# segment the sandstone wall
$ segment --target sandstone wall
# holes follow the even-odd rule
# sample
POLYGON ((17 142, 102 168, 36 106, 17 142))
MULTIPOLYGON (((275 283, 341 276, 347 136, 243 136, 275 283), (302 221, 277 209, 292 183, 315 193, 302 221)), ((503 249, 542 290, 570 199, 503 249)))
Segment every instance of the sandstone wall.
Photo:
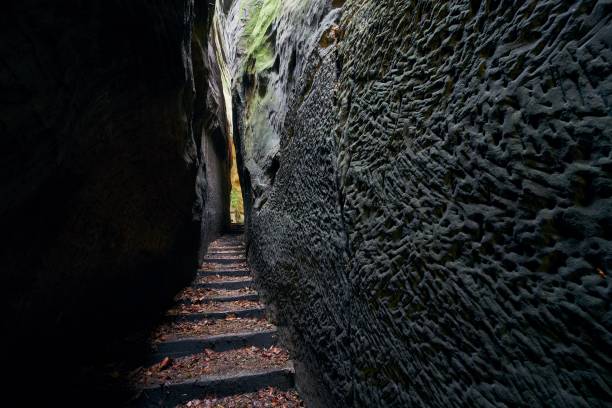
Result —
MULTIPOLYGON (((204 243, 227 222, 228 148, 223 112, 224 98, 217 98, 210 88, 216 81, 208 46, 208 35, 212 13, 207 2, 188 0, 158 1, 62 1, 25 0, 4 5, 0 18, 0 123, 2 172, 0 182, 0 225, 4 238, 0 249, 3 334, 9 343, 11 365, 4 366, 14 380, 24 385, 36 366, 39 390, 48 388, 67 397, 78 398, 80 386, 72 387, 69 394, 63 395, 70 376, 80 377, 72 362, 91 362, 109 351, 114 339, 125 346, 124 334, 146 325, 195 270, 201 235, 204 243)), ((92 378, 83 375, 83 394, 104 397, 104 392, 86 393, 92 378)), ((25 392, 23 398, 36 394, 25 392)))
POLYGON ((220 36, 222 35, 216 13, 212 10, 207 13, 207 8, 222 9, 221 1, 217 1, 216 5, 204 1, 196 4, 203 9, 201 13, 196 10, 196 16, 205 16, 196 23, 192 43, 195 83, 200 85, 201 89, 197 89, 194 105, 199 111, 194 120, 194 129, 200 137, 199 153, 201 165, 197 180, 197 188, 196 213, 200 221, 200 247, 199 256, 200 260, 207 250, 208 244, 218 236, 228 225, 230 218, 230 201, 232 157, 231 153, 232 143, 231 102, 228 95, 229 85, 226 70, 226 57, 220 36))
POLYGON ((612 403, 612 311, 610 306, 612 254, 612 158, 610 4, 605 1, 424 1, 386 0, 312 1, 293 7, 287 1, 265 30, 264 43, 270 53, 236 52, 243 64, 234 77, 234 102, 248 221, 249 257, 260 284, 296 354, 302 391, 314 406, 551 406, 602 407, 612 403))

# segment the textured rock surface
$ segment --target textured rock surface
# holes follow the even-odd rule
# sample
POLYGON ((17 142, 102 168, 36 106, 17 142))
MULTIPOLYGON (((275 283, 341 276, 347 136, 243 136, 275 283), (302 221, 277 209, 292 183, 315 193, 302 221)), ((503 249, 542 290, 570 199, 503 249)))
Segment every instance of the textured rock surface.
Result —
POLYGON ((235 133, 242 163, 241 167, 247 204, 259 208, 266 202, 279 166, 281 133, 289 108, 289 98, 299 76, 303 70, 307 55, 316 43, 318 37, 339 15, 338 11, 330 13, 331 6, 327 0, 307 1, 289 1, 267 0, 263 1, 243 0, 234 3, 225 23, 228 48, 229 68, 233 78, 234 94, 235 133))
MULTIPOLYGON (((65 379, 65 375, 74 373, 73 360, 94 360, 107 351, 109 340, 146 322, 195 270, 199 236, 206 242, 227 220, 229 162, 224 101, 213 88, 219 83, 207 39, 211 16, 206 1, 66 1, 58 3, 38 0, 26 0, 5 5, 0 16, 0 123, 2 172, 0 182, 0 225, 5 239, 0 251, 3 328, 12 358, 19 360, 19 371, 4 368, 25 385, 35 362, 40 386, 65 379)), ((83 377, 84 388, 92 385, 89 377, 83 377)), ((77 386, 65 398, 77 396, 77 386)))
MULTIPOLYGON (((192 50, 194 54, 194 73, 196 86, 201 83, 201 89, 197 89, 194 104, 196 111, 194 126, 195 133, 202 136, 199 148, 200 160, 200 172, 198 176, 198 198, 196 202, 196 214, 201 214, 200 225, 201 236, 200 251, 200 261, 208 245, 229 223, 229 205, 231 185, 230 171, 233 159, 231 153, 232 141, 231 102, 229 98, 229 80, 226 76, 226 59, 220 37, 222 35, 216 13, 207 12, 206 8, 213 6, 207 2, 199 2, 198 7, 204 9, 200 12, 196 11, 196 16, 204 16, 196 23, 192 43, 192 50)), ((220 1, 213 7, 221 8, 220 1)))
POLYGON ((612 312, 611 308, 612 218, 611 22, 609 1, 534 2, 351 0, 344 2, 304 1, 299 7, 283 9, 266 30, 265 43, 273 54, 274 65, 253 71, 253 57, 238 49, 238 61, 247 61, 235 73, 234 99, 249 230, 250 261, 303 366, 302 389, 316 390, 305 397, 312 403, 363 406, 551 406, 602 407, 612 403, 612 312), (337 17, 333 7, 344 5, 338 28, 331 25, 337 17), (275 105, 260 103, 268 99, 278 101, 275 105))

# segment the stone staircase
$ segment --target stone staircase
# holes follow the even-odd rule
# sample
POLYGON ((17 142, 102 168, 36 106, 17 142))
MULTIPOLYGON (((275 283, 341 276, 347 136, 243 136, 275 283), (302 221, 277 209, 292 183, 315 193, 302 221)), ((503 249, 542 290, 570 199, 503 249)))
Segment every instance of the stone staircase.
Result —
POLYGON ((294 389, 294 370, 286 350, 277 345, 276 328, 265 319, 265 307, 260 303, 246 262, 242 231, 239 226, 232 226, 230 232, 211 244, 207 256, 191 286, 182 291, 176 298, 175 307, 167 312, 167 321, 157 329, 152 338, 153 352, 147 365, 135 374, 133 380, 139 393, 132 406, 141 407, 172 407, 247 406, 265 406, 266 401, 271 401, 278 406, 296 407, 303 406, 294 389))

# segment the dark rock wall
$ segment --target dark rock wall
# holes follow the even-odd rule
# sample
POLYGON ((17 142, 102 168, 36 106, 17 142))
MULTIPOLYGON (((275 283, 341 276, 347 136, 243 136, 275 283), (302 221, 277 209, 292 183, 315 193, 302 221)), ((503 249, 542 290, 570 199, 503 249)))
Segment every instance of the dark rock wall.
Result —
MULTIPOLYGON (((196 212, 200 221, 200 246, 199 259, 205 254, 209 243, 217 237, 228 225, 229 221, 231 179, 230 181, 232 132, 231 115, 231 104, 226 99, 228 85, 225 77, 225 55, 222 44, 219 40, 220 33, 216 14, 204 11, 197 14, 206 17, 196 22, 192 43, 195 83, 202 88, 197 90, 194 105, 199 111, 196 115, 194 122, 196 133, 202 136, 198 151, 202 165, 197 178, 198 192, 196 212)), ((198 7, 221 7, 220 2, 215 6, 203 1, 198 7)))
POLYGON ((305 70, 317 74, 311 85, 305 79, 297 84, 302 93, 308 93, 307 87, 312 86, 312 90, 303 101, 292 104, 295 108, 288 113, 287 121, 292 124, 290 131, 281 138, 281 164, 275 176, 274 186, 267 201, 260 207, 254 209, 250 224, 251 234, 249 257, 252 268, 256 271, 259 285, 263 286, 266 298, 272 306, 277 326, 286 330, 285 337, 292 345, 296 367, 302 381, 301 392, 307 400, 319 400, 323 406, 334 406, 334 401, 344 399, 350 376, 350 309, 345 255, 346 237, 338 199, 338 168, 335 154, 338 150, 337 140, 329 130, 335 126, 334 95, 334 82, 336 78, 335 52, 330 49, 312 55, 305 70), (334 398, 325 394, 329 386, 334 398))
MULTIPOLYGON (((234 78, 236 116, 249 230, 249 257, 261 285, 297 356, 300 387, 314 406, 543 406, 600 407, 612 405, 612 311, 611 307, 612 219, 611 21, 610 4, 605 1, 460 1, 350 0, 345 3, 312 1, 283 9, 270 28, 267 39, 280 63, 254 75, 244 67, 234 78), (250 150, 245 138, 255 138, 263 117, 268 119, 265 139, 272 130, 279 136, 278 167, 267 186, 256 185, 248 163, 267 156, 250 150), (272 91, 287 103, 287 116, 277 120, 269 108, 248 109, 255 97, 272 91), (293 63, 290 50, 300 25, 283 26, 282 20, 309 20, 306 39, 293 63), (333 26, 333 7, 344 5, 338 27, 333 26), (284 62, 298 69, 283 77, 284 62), (274 80, 289 84, 284 95, 274 80)), ((265 170, 267 161, 260 159, 257 167, 265 170)))
POLYGON ((354 353, 356 393, 362 401, 404 401, 419 405, 446 405, 450 402, 481 406, 495 404, 541 406, 600 406, 612 402, 610 346, 612 342, 611 298, 612 238, 609 234, 612 211, 610 99, 610 5, 600 1, 534 2, 443 2, 435 4, 390 2, 347 7, 341 51, 343 66, 340 89, 342 191, 351 257, 349 272, 353 295, 354 353), (404 392, 380 394, 386 384, 404 392), (367 355, 384 351, 384 357, 373 361, 367 355), (385 47, 373 47, 384 40, 385 47))
POLYGON ((4 5, 0 18, 0 163, 0 224, 4 239, 0 248, 3 336, 10 344, 8 357, 20 365, 10 376, 25 384, 34 364, 41 382, 61 381, 73 373, 71 362, 96 360, 116 338, 145 324, 195 270, 200 235, 206 240, 227 222, 228 148, 224 119, 217 119, 223 100, 210 93, 214 62, 209 58, 208 35, 212 13, 207 2, 184 0, 162 1, 62 1, 25 0, 4 5))

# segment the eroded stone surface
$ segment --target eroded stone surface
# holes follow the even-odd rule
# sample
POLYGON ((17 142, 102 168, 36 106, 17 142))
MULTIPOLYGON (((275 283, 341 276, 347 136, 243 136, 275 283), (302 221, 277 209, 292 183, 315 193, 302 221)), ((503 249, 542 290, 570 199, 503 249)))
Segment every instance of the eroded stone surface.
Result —
POLYGON ((344 3, 340 22, 331 8, 344 2, 305 2, 271 24, 270 46, 283 65, 297 35, 280 20, 303 19, 311 24, 294 30, 308 39, 292 65, 302 67, 292 77, 276 73, 274 66, 256 75, 241 72, 235 79, 236 127, 242 140, 242 168, 246 179, 249 259, 263 289, 275 305, 280 325, 285 327, 310 378, 320 378, 328 396, 312 394, 310 400, 362 406, 604 406, 612 401, 610 348, 612 341, 610 302, 612 256, 611 229, 612 157, 610 7, 607 1, 551 1, 505 2, 463 1, 425 2, 350 0, 344 3), (256 96, 270 94, 287 101, 285 118, 279 119, 269 109, 251 110, 256 96), (267 124, 262 137, 275 132, 281 149, 255 153, 246 138, 257 138, 262 121, 267 124), (258 168, 275 168, 274 177, 255 186, 251 162, 259 157, 258 168), (276 166, 265 163, 267 152, 279 158, 276 166))

